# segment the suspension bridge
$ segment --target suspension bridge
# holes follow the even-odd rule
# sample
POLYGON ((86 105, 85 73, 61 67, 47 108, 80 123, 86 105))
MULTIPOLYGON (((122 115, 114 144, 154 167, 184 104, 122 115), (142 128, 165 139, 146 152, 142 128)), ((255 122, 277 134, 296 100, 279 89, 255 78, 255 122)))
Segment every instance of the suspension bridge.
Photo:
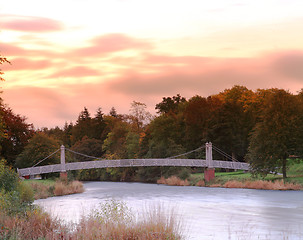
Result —
POLYGON ((181 154, 167 158, 147 159, 121 159, 113 160, 103 159, 73 151, 73 150, 66 148, 62 145, 61 148, 40 161, 31 167, 27 168, 18 169, 18 173, 20 177, 39 175, 49 173, 60 172, 60 177, 67 177, 67 171, 86 169, 99 168, 131 167, 140 167, 163 166, 186 167, 198 167, 205 168, 204 175, 206 182, 215 178, 215 168, 231 169, 238 170, 249 170, 250 167, 248 163, 239 162, 234 158, 218 148, 211 143, 206 143, 205 145, 194 150, 181 154), (66 151, 85 157, 93 159, 93 161, 73 162, 66 163, 65 155, 66 151), (60 164, 37 166, 38 165, 55 154, 60 151, 60 164), (204 149, 205 149, 205 159, 197 159, 179 158, 198 151, 204 149), (213 160, 213 150, 223 156, 229 161, 213 160))

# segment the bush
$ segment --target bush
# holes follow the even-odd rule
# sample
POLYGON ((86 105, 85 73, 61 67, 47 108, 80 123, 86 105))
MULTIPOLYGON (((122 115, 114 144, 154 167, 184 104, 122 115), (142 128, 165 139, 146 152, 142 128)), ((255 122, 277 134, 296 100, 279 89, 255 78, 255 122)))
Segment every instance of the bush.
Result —
POLYGON ((33 192, 27 185, 22 183, 19 179, 18 175, 9 167, 5 165, 5 161, 1 159, 0 164, 0 207, 1 211, 5 212, 8 214, 14 214, 25 213, 26 209, 30 207, 33 201, 33 192))
POLYGON ((178 173, 178 177, 183 180, 185 180, 189 178, 190 176, 190 170, 186 168, 184 168, 178 173))
POLYGON ((4 190, 4 191, 8 192, 16 189, 18 185, 18 176, 10 167, 6 166, 6 163, 4 159, 0 160, 0 192, 3 188, 4 190))

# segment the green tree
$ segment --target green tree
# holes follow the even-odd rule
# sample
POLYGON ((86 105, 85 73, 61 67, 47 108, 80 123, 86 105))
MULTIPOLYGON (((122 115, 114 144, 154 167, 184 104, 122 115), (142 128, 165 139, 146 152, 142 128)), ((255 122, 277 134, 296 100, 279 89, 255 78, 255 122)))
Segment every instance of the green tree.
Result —
POLYGON ((287 177, 287 160, 290 155, 302 154, 302 147, 303 139, 302 135, 303 121, 303 106, 298 96, 295 96, 284 90, 276 90, 266 98, 260 121, 256 125, 252 133, 250 142, 249 151, 246 157, 256 174, 266 175, 271 172, 277 173, 277 172, 282 171, 283 175, 283 179, 287 177))
MULTIPOLYGON (((102 148, 102 141, 97 139, 89 139, 86 135, 83 139, 77 142, 73 145, 71 149, 76 152, 90 156, 96 157, 97 158, 102 157, 103 153, 102 148)), ((74 160, 79 161, 92 161, 93 159, 83 156, 75 154, 73 158, 74 160)))
POLYGON ((159 111, 157 112, 161 114, 173 113, 177 113, 179 110, 180 105, 181 105, 186 102, 186 99, 179 94, 175 95, 177 96, 169 97, 163 97, 162 102, 157 104, 156 105, 155 109, 159 111))
POLYGON ((80 113, 76 122, 72 130, 72 144, 74 144, 78 141, 79 141, 85 136, 92 138, 94 133, 94 129, 92 128, 93 122, 89 112, 87 108, 85 107, 84 106, 84 110, 80 112, 80 113))
MULTIPOLYGON (((16 166, 19 168, 30 167, 36 164, 40 161, 48 156, 60 148, 60 144, 59 141, 53 138, 48 136, 44 133, 40 132, 38 132, 30 139, 28 144, 25 147, 21 154, 19 154, 16 160, 16 166)), ((58 163, 60 162, 60 158, 59 153, 58 153, 47 159, 43 162, 43 165, 54 164, 58 163)))
POLYGON ((247 152, 249 144, 249 134, 254 126, 254 119, 252 116, 251 112, 247 110, 250 103, 251 96, 254 94, 250 89, 249 91, 246 87, 240 86, 235 86, 232 88, 226 90, 218 95, 216 96, 222 99, 222 105, 214 111, 209 122, 208 131, 208 140, 209 140, 222 150, 231 155, 236 159, 243 160, 247 152))

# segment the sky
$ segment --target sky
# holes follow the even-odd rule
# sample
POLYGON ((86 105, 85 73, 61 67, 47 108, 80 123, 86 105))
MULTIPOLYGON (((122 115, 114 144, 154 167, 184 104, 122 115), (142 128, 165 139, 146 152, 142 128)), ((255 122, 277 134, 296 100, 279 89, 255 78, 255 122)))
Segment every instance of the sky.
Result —
POLYGON ((154 114, 156 104, 162 101, 162 97, 171 97, 179 93, 188 99, 195 95, 206 97, 220 92, 235 85, 241 85, 253 90, 260 88, 283 88, 295 94, 303 88, 303 0, 173 0, 57 0, 47 1, 35 0, 11 0, 0 3, 0 54, 8 59, 12 64, 1 65, 6 81, 0 83, 3 99, 16 113, 26 116, 28 123, 33 123, 36 128, 57 126, 62 127, 65 122, 75 121, 85 106, 93 116, 100 106, 106 115, 114 106, 119 114, 127 114, 133 101, 145 103, 149 111, 154 114))

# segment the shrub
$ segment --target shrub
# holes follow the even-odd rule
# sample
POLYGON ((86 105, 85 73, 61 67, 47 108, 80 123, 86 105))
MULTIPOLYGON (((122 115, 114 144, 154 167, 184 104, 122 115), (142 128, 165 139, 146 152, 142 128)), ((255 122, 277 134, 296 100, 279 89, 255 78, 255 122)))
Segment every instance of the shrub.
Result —
POLYGON ((190 177, 190 170, 186 168, 184 168, 178 173, 178 177, 183 180, 185 180, 190 177))
POLYGON ((27 186, 23 185, 18 176, 11 168, 5 165, 5 161, 1 159, 0 164, 0 207, 1 211, 5 212, 8 214, 17 214, 22 213, 29 207, 30 207, 33 201, 33 194, 31 190, 27 186))

